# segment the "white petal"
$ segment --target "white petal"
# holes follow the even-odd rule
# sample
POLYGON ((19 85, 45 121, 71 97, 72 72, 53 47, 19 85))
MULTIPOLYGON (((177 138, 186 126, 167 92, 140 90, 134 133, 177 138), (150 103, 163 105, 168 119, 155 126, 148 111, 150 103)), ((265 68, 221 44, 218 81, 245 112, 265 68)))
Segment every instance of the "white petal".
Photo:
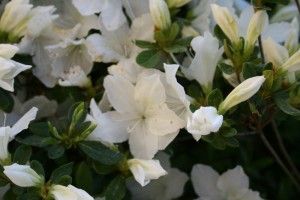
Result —
POLYGON ((129 140, 130 150, 133 155, 135 158, 146 159, 152 159, 156 153, 159 149, 158 146, 158 142, 159 136, 153 135, 146 131, 145 125, 141 121, 140 124, 130 133, 129 140))
POLYGON ((217 183, 217 188, 222 191, 225 196, 234 198, 238 198, 245 194, 248 190, 249 186, 249 179, 240 166, 238 166, 233 169, 227 171, 222 174, 219 179, 217 183))
POLYGON ((220 193, 220 192, 217 188, 217 183, 219 176, 219 175, 214 169, 209 166, 201 164, 197 164, 195 165, 194 165, 191 173, 191 177, 194 189, 197 194, 201 197, 209 199, 218 200, 222 200, 220 193))
POLYGON ((108 97, 109 100, 113 107, 119 112, 123 113, 127 112, 129 113, 134 112, 135 108, 135 103, 133 99, 134 90, 134 86, 127 80, 120 76, 106 76, 104 80, 104 87, 107 93, 108 97))
POLYGON ((93 13, 98 13, 102 11, 107 5, 104 2, 103 4, 103 0, 89 0, 88 4, 85 0, 72 0, 73 5, 75 6, 80 13, 82 15, 86 15, 84 16, 95 14, 93 13))
POLYGON ((13 138, 19 133, 23 130, 28 128, 29 123, 36 118, 36 116, 38 109, 36 107, 32 107, 27 113, 23 115, 21 119, 20 118, 12 128, 11 131, 11 137, 13 138))
POLYGON ((12 58, 19 50, 19 48, 13 45, 7 44, 0 44, 0 57, 2 57, 8 59, 12 58))
POLYGON ((164 102, 166 98, 166 96, 164 88, 160 80, 160 78, 159 74, 153 74, 153 75, 142 77, 137 83, 134 92, 134 98, 141 108, 142 109, 144 109, 151 106, 158 105, 164 102))
POLYGON ((146 126, 150 133, 161 136, 177 131, 185 126, 185 121, 184 121, 177 116, 174 112, 169 109, 168 109, 166 105, 161 105, 161 106, 154 108, 147 109, 146 120, 146 126))

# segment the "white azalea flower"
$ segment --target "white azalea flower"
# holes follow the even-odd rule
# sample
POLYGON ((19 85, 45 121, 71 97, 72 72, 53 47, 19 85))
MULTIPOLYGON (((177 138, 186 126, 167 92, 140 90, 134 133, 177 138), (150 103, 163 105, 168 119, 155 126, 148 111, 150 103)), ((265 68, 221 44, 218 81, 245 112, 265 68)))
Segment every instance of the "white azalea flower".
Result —
POLYGON ((76 86, 84 88, 86 87, 90 87, 92 83, 91 84, 91 79, 87 77, 83 70, 79 67, 81 66, 73 66, 75 67, 71 67, 69 71, 61 76, 63 78, 58 80, 59 85, 64 86, 76 86))
POLYGON ((196 37, 192 40, 191 45, 195 52, 195 56, 192 62, 188 68, 182 67, 182 71, 188 78, 192 79, 196 79, 197 81, 202 87, 204 91, 209 92, 212 90, 212 84, 217 64, 221 57, 225 49, 219 47, 219 41, 208 32, 204 32, 204 36, 200 36, 196 37))
POLYGON ((194 138, 198 141, 201 137, 203 135, 207 135, 211 133, 212 132, 218 132, 223 123, 223 117, 222 115, 218 115, 217 112, 216 108, 212 107, 200 107, 200 109, 196 110, 190 117, 188 121, 187 128, 188 132, 192 134, 194 138))
POLYGON ((7 148, 8 147, 8 143, 15 138, 15 136, 23 130, 28 128, 29 123, 33 120, 35 119, 38 109, 34 107, 26 113, 11 127, 8 126, 4 127, 0 127, 0 143, 1 147, 0 160, 0 164, 2 165, 6 164, 10 162, 10 155, 7 148))
POLYGON ((146 185, 151 181, 149 180, 157 179, 161 176, 163 176, 167 174, 167 173, 161 166, 159 162, 159 160, 145 160, 139 159, 133 158, 135 159, 130 159, 127 161, 129 168, 133 175, 136 181, 142 185, 140 186, 144 186, 146 185))
POLYGON ((20 165, 16 163, 12 164, 14 165, 6 166, 4 166, 4 169, 3 173, 16 185, 21 187, 25 187, 40 186, 43 184, 44 180, 44 178, 36 173, 30 166, 24 165, 20 165))
POLYGON ((253 96, 260 88, 261 86, 264 82, 266 80, 264 76, 256 76, 247 79, 241 83, 232 91, 231 92, 220 105, 219 108, 219 113, 223 113, 225 112, 234 106, 242 102, 247 100, 253 96))
POLYGON ((262 200, 258 192, 252 191, 249 187, 249 179, 243 171, 242 167, 238 166, 233 169, 227 171, 220 175, 214 169, 209 166, 201 164, 194 165, 191 173, 191 177, 194 189, 197 194, 200 198, 198 199, 206 199, 221 200, 225 199, 238 200, 262 200))
POLYGON ((159 152, 154 158, 160 160, 161 166, 169 173, 163 176, 156 180, 151 181, 150 183, 145 186, 142 186, 135 181, 131 180, 127 181, 127 186, 131 192, 133 200, 137 200, 141 199, 146 200, 168 200, 175 199, 181 196, 184 190, 184 187, 189 178, 187 175, 176 168, 172 168, 171 165, 169 156, 163 152, 159 152))
POLYGON ((0 87, 6 90, 13 92, 14 90, 14 79, 17 75, 23 71, 28 69, 32 67, 30 65, 26 65, 10 60, 15 54, 19 49, 15 46, 7 44, 0 44, 0 87))
POLYGON ((52 45, 45 47, 48 51, 52 61, 52 75, 56 77, 60 77, 62 73, 69 71, 71 67, 79 66, 81 67, 85 74, 87 74, 91 71, 93 64, 92 58, 88 50, 84 39, 78 40, 72 40, 67 38, 67 39, 62 42, 58 44, 52 45))
POLYGON ((173 111, 169 109, 165 103, 166 97, 164 86, 161 83, 159 74, 154 74, 147 76, 143 76, 137 82, 135 86, 129 81, 119 76, 107 76, 104 81, 104 86, 106 90, 109 100, 114 108, 118 113, 119 117, 118 121, 126 123, 126 127, 129 134, 129 139, 130 151, 135 157, 145 159, 151 159, 158 150, 163 149, 171 142, 178 133, 179 129, 185 126, 185 122, 178 117, 173 111))
POLYGON ((96 103, 94 99, 92 99, 90 103, 90 114, 87 115, 86 120, 86 121, 90 121, 98 126, 93 131, 86 139, 95 141, 93 140, 109 143, 118 143, 126 141, 128 139, 128 135, 125 126, 125 124, 121 122, 116 123, 117 117, 117 113, 113 111, 104 113, 102 113, 100 109, 96 103))

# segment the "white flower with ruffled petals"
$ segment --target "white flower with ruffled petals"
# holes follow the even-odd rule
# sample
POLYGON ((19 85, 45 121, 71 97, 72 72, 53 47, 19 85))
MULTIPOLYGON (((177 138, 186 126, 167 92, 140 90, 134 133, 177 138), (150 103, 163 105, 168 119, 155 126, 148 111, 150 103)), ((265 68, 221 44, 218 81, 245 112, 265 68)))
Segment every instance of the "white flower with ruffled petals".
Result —
POLYGON ((227 171, 220 175, 214 169, 209 166, 201 164, 194 165, 191 173, 191 177, 194 189, 197 195, 199 195, 199 200, 206 199, 221 200, 225 199, 238 200, 263 200, 259 195, 259 193, 249 189, 249 179, 242 169, 242 167, 238 166, 233 169, 227 171))

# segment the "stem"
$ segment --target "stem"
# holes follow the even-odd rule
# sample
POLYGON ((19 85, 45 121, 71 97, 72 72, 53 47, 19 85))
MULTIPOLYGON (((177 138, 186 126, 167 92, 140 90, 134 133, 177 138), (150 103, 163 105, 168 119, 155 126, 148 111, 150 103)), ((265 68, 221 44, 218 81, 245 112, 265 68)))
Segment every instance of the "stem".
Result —
POLYGON ((237 136, 246 136, 251 135, 255 135, 258 133, 255 131, 250 131, 248 132, 242 132, 237 134, 237 136))
POLYGON ((259 134, 263 142, 266 146, 277 162, 280 166, 290 179, 295 186, 300 193, 300 186, 297 181, 289 171, 285 165, 276 152, 267 139, 264 135, 264 132, 260 130, 259 129, 259 134))
POLYGON ((298 9, 299 15, 300 13, 300 5, 298 0, 295 0, 296 5, 298 9))
POLYGON ((274 131, 277 141, 279 145, 280 149, 288 162, 288 163, 292 169, 297 178, 300 180, 300 174, 295 165, 293 161, 287 151, 285 147, 281 137, 280 134, 280 133, 276 124, 274 120, 270 123, 272 123, 272 127, 274 131))
POLYGON ((263 48, 262 43, 261 35, 259 35, 258 40, 260 52, 262 60, 262 63, 265 64, 265 60, 263 48))

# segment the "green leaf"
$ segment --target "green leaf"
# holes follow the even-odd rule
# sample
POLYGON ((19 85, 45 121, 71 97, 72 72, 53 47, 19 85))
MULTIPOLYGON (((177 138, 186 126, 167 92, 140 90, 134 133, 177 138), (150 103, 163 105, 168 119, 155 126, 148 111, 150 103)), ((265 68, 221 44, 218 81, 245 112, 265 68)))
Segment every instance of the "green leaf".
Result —
POLYGON ((71 138, 74 138, 81 135, 83 133, 90 127, 92 123, 89 121, 87 121, 77 126, 76 129, 74 129, 70 135, 71 135, 71 138))
POLYGON ((223 140, 227 146, 234 147, 239 147, 239 143, 237 139, 233 137, 224 137, 223 140))
POLYGON ((236 69, 232 66, 224 63, 220 63, 217 65, 220 70, 226 74, 230 75, 234 73, 235 73, 236 69))
POLYGON ((19 196, 16 200, 30 200, 28 199, 33 200, 40 200, 42 199, 39 193, 33 192, 35 193, 26 193, 19 196))
POLYGON ((237 130, 235 128, 227 127, 222 127, 219 132, 223 137, 231 137, 236 135, 237 134, 237 130))
POLYGON ((141 48, 146 49, 151 49, 158 48, 157 44, 152 42, 141 40, 135 40, 135 45, 141 48))
POLYGON ((169 53, 179 53, 184 52, 188 49, 186 48, 188 47, 175 44, 172 44, 172 45, 168 47, 164 47, 164 50, 168 52, 169 53))
POLYGON ((295 116, 298 117, 300 116, 300 110, 297 109, 291 106, 287 101, 287 100, 279 96, 278 96, 274 98, 274 101, 276 105, 277 105, 280 110, 289 115, 295 116))
POLYGON ((122 159, 123 157, 121 153, 119 152, 114 151, 109 148, 105 146, 100 142, 96 141, 81 141, 79 144, 80 149, 88 156, 93 159, 98 161, 106 165, 111 165, 119 163, 122 159))
POLYGON ((55 138, 47 137, 42 137, 37 135, 34 135, 30 136, 24 139, 18 138, 16 138, 17 141, 23 144, 25 144, 30 146, 34 146, 42 148, 52 144, 55 144, 59 142, 60 141, 53 139, 55 138))
POLYGON ((290 1, 291 0, 264 0, 261 2, 266 3, 270 3, 277 4, 288 5, 290 1))
POLYGON ((254 104, 252 102, 248 102, 249 106, 250 109, 252 114, 257 114, 260 118, 261 115, 254 104))
POLYGON ((267 90, 271 90, 273 85, 274 77, 273 71, 269 70, 265 70, 264 72, 263 70, 263 74, 266 79, 263 85, 263 87, 267 90))
POLYGON ((225 40, 230 41, 226 35, 224 33, 221 28, 217 25, 214 27, 214 33, 217 38, 218 38, 221 43, 225 42, 223 41, 225 40))
POLYGON ((51 184, 56 184, 59 180, 62 177, 66 175, 71 175, 73 166, 73 165, 72 161, 71 163, 66 164, 59 167, 53 171, 50 178, 51 184))
POLYGON ((5 185, 9 183, 9 180, 2 176, 0 176, 0 187, 4 187, 5 185))
POLYGON ((91 171, 89 167, 86 163, 87 162, 81 162, 78 167, 75 174, 75 180, 76 186, 88 192, 91 192, 93 188, 93 176, 91 171))
POLYGON ((17 163, 21 165, 25 165, 29 160, 31 156, 32 152, 32 150, 30 146, 24 145, 22 145, 18 147, 15 152, 13 156, 13 163, 17 163))
POLYGON ((17 194, 16 194, 11 190, 13 189, 9 189, 5 194, 3 198, 3 200, 13 200, 17 198, 18 197, 17 194))
POLYGON ((210 144, 215 148, 220 150, 224 150, 226 147, 226 145, 224 141, 222 136, 218 134, 215 134, 215 136, 210 144))
POLYGON ((152 50, 147 50, 143 51, 137 56, 136 61, 138 64, 144 67, 149 68, 158 68, 162 66, 162 65, 166 60, 166 58, 164 54, 160 50, 154 49, 150 49, 152 50))
POLYGON ((58 179, 56 183, 56 184, 60 185, 67 186, 72 183, 72 177, 69 175, 64 175, 58 179))
POLYGON ((123 177, 119 176, 117 176, 110 182, 106 190, 105 191, 105 198, 111 200, 122 200, 124 198, 125 194, 125 181, 123 177))
POLYGON ((62 140, 62 137, 59 133, 56 127, 52 125, 50 121, 48 121, 48 127, 50 135, 54 138, 59 139, 57 140, 62 140))
POLYGON ((209 93, 208 98, 208 105, 210 106, 214 106, 212 107, 218 108, 222 101, 223 101, 223 97, 222 93, 219 89, 215 89, 209 93))
POLYGON ((155 31, 154 36, 155 41, 157 41, 159 43, 164 43, 166 40, 167 39, 164 33, 162 32, 164 31, 155 31))
POLYGON ((114 165, 104 165, 101 163, 97 161, 93 161, 92 163, 93 169, 94 169, 96 173, 103 175, 105 175, 117 170, 116 166, 114 165))
POLYGON ((61 144, 55 144, 48 148, 48 150, 47 154, 50 159, 56 159, 60 157, 64 154, 65 150, 65 147, 61 144))
POLYGON ((49 130, 48 123, 46 122, 33 122, 35 123, 30 123, 29 125, 29 129, 33 134, 46 137, 49 136, 49 130))
POLYGON ((247 62, 243 64, 242 68, 242 72, 244 79, 246 79, 256 76, 255 66, 256 67, 254 64, 247 62))
POLYGON ((6 112, 6 113, 10 113, 13 109, 14 105, 14 101, 10 93, 0 88, 0 109, 6 112))
POLYGON ((179 33, 180 32, 180 28, 178 24, 177 23, 173 23, 171 26, 171 27, 168 34, 168 40, 170 41, 174 41, 179 33))
POLYGON ((44 177, 45 177, 45 173, 42 165, 40 162, 33 160, 30 162, 30 167, 38 174, 44 177))

